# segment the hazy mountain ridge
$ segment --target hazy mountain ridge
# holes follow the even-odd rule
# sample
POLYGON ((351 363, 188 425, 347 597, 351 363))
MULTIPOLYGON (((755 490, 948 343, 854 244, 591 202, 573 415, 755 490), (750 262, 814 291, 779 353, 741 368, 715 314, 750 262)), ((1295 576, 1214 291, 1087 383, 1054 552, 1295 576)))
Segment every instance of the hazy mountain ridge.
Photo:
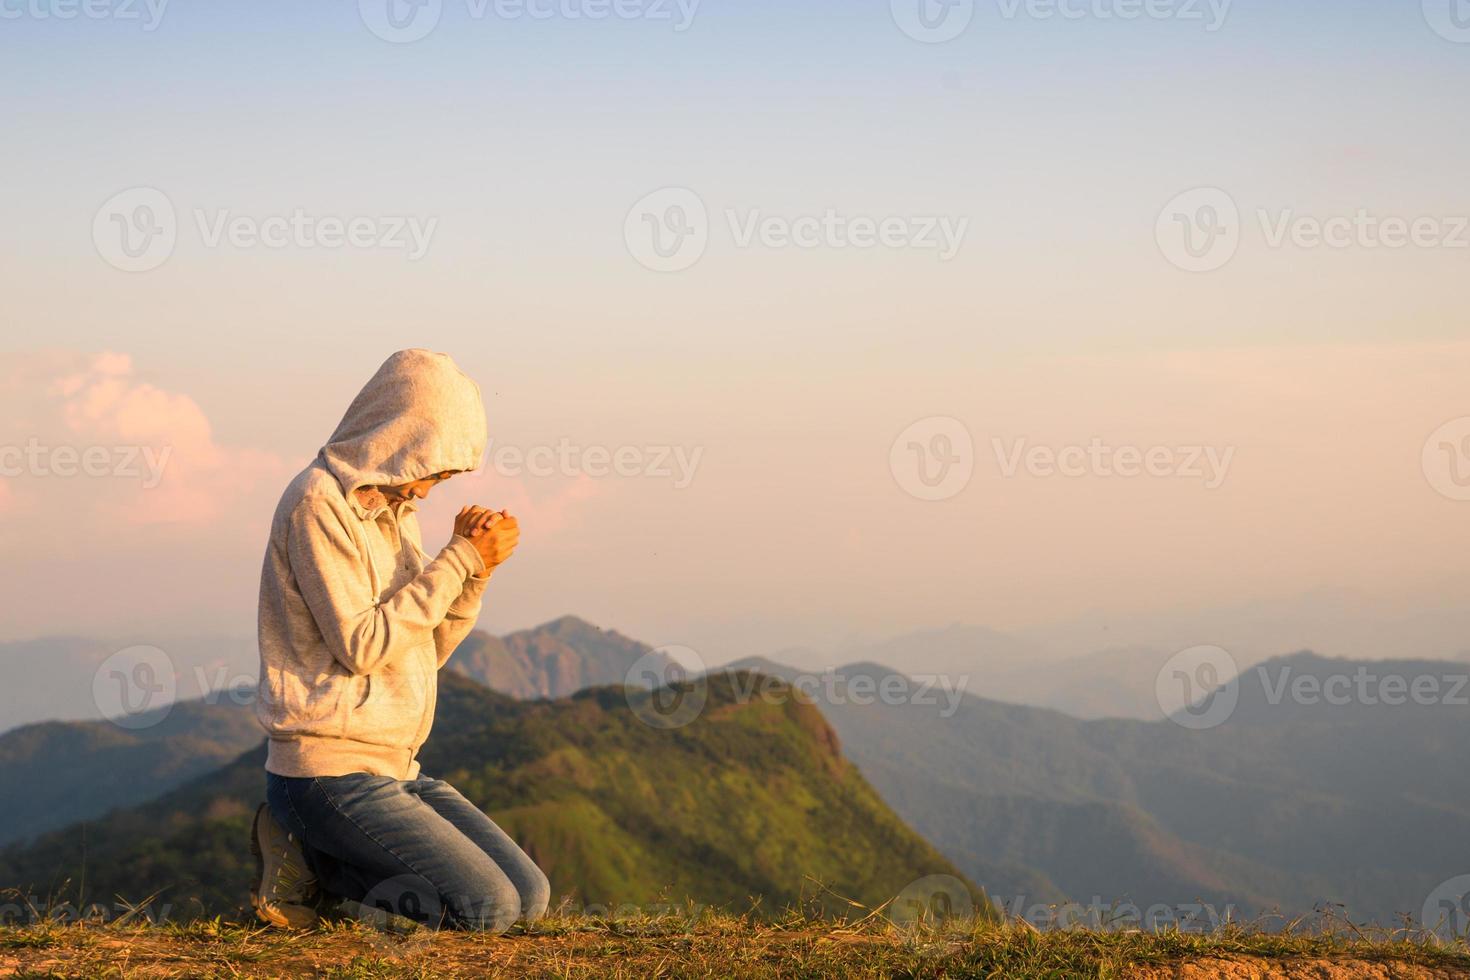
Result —
MULTIPOLYGON (((1238 679, 1238 701, 1229 720, 1207 731, 1191 731, 1169 721, 1081 720, 1056 711, 1000 702, 967 693, 948 717, 941 706, 827 703, 816 686, 823 722, 812 730, 819 744, 833 730, 848 754, 887 803, 998 899, 1207 902, 1251 914, 1279 904, 1299 914, 1327 901, 1345 902, 1355 913, 1388 922, 1396 912, 1412 912, 1438 881, 1470 869, 1451 847, 1470 812, 1470 771, 1445 764, 1464 743, 1468 713, 1458 704, 1335 703, 1297 697, 1301 678, 1438 677, 1444 698, 1470 698, 1470 684, 1454 691, 1465 663, 1415 660, 1355 661, 1301 653, 1246 667, 1238 679)), ((619 680, 650 647, 570 616, 498 641, 479 633, 458 652, 468 670, 495 672, 503 685, 543 699, 541 691, 610 672, 619 680)), ((637 880, 640 865, 658 866, 593 797, 581 795, 590 785, 564 801, 498 803, 507 821, 540 838, 546 855, 566 854, 590 886, 637 880)), ((546 769, 524 783, 525 800, 535 800, 535 784, 602 770, 603 747, 573 741, 541 762, 546 769)), ((106 783, 65 776, 68 767, 43 764, 62 788, 90 799, 95 814, 106 783)), ((791 680, 805 673, 759 657, 731 665, 791 680)), ((162 755, 152 777, 156 793, 187 777, 162 755)), ((838 676, 882 679, 895 671, 869 662, 837 669, 838 676)), ((643 782, 637 763, 624 759, 617 779, 609 770, 602 780, 643 782)), ((536 737, 560 740, 557 724, 582 724, 572 712, 536 737)), ((484 740, 465 755, 498 758, 496 745, 484 740)), ((491 800, 499 783, 491 779, 480 790, 491 800)), ((89 753, 80 736, 66 752, 89 753)), ((441 720, 436 738, 455 739, 441 720)), ((472 767, 462 767, 464 780, 479 780, 472 767)), ((1342 683, 1315 688, 1341 692, 1342 683)))
MULTIPOLYGON (((1149 629, 1097 628, 1098 643, 1088 648, 1078 636, 1032 631, 1017 635, 959 623, 938 629, 910 632, 873 643, 847 644, 832 652, 792 648, 768 659, 816 673, 831 665, 869 662, 885 664, 909 674, 944 674, 974 696, 1053 709, 1084 719, 1116 717, 1156 720, 1164 716, 1155 699, 1155 676, 1179 646, 1122 642, 1121 637, 1149 635, 1149 629)), ((53 636, 0 644, 0 673, 9 683, 0 688, 0 732, 37 721, 101 719, 93 688, 97 669, 108 656, 135 644, 156 646, 174 663, 179 701, 197 698, 219 689, 253 683, 258 665, 253 636, 164 636, 105 639, 53 636)), ((517 698, 560 697, 591 685, 623 683, 631 666, 654 649, 613 630, 604 630, 572 615, 500 637, 478 630, 465 639, 449 667, 517 698)), ((1242 670, 1267 658, 1253 653, 1260 643, 1230 646, 1227 629, 1195 629, 1230 650, 1242 670)), ((1403 645, 1407 651, 1435 646, 1426 640, 1403 645)), ((665 661, 656 654, 647 662, 656 665, 665 661)), ((1466 662, 1470 653, 1447 658, 1466 662)))
POLYGON ((263 737, 251 707, 225 695, 212 703, 201 701, 185 702, 132 719, 138 727, 126 729, 110 722, 45 722, 21 727, 0 735, 0 769, 7 775, 0 788, 0 846, 67 824, 99 816, 115 807, 141 803, 226 763, 263 737))
MULTIPOLYGON (((127 719, 128 728, 108 721, 38 722, 0 733, 0 764, 10 777, 0 789, 0 845, 104 813, 113 807, 141 803, 233 759, 263 737, 250 704, 255 691, 213 691, 198 699, 218 679, 242 676, 238 669, 207 668, 198 658, 177 686, 186 698, 127 719)), ((500 638, 478 631, 466 638, 448 665, 458 672, 519 699, 563 697, 589 686, 621 682, 629 667, 653 650, 612 630, 603 630, 575 617, 569 616, 500 638)), ((48 667, 59 678, 70 672, 83 674, 64 688, 84 690, 91 706, 92 671, 113 652, 94 641, 63 638, 56 647, 71 654, 48 667)), ((219 645, 205 642, 195 651, 214 651, 219 645)), ((664 662, 656 653, 650 663, 664 662)))
POLYGON ((125 637, 106 639, 66 636, 51 636, 0 644, 0 675, 7 682, 0 686, 0 734, 23 725, 49 721, 102 720, 105 713, 97 698, 96 684, 99 668, 114 654, 138 646, 156 649, 173 665, 175 694, 180 701, 198 699, 214 691, 254 685, 258 667, 258 656, 253 638, 230 636, 185 636, 125 637))
MULTIPOLYGON (((1080 719, 1127 718, 1156 721, 1166 717, 1156 695, 1157 676, 1178 650, 1210 644, 1225 649, 1241 672, 1280 656, 1281 651, 1307 649, 1306 644, 1269 646, 1264 635, 1301 636, 1314 632, 1301 624, 1273 631, 1232 628, 1222 611, 1213 611, 1211 616, 1191 629, 1181 623, 1167 630, 1138 625, 1131 628, 1097 628, 1095 640, 1083 639, 1086 629, 1075 635, 1041 630, 1010 634, 984 627, 958 623, 939 629, 913 631, 872 644, 849 644, 827 652, 795 648, 756 660, 817 672, 840 664, 877 663, 910 675, 944 675, 972 695, 997 701, 1055 709, 1080 719), (1135 642, 1123 637, 1153 637, 1160 640, 1173 636, 1165 642, 1135 642)), ((1470 653, 1421 636, 1413 642, 1377 643, 1376 650, 1404 650, 1404 654, 1358 656, 1376 647, 1359 636, 1351 644, 1344 641, 1351 631, 1338 622, 1327 633, 1357 663, 1431 661, 1467 662, 1470 653), (1415 656, 1413 650, 1436 650, 1435 657, 1415 656)), ((1345 596, 1327 607, 1345 621, 1358 621, 1345 596)))
POLYGON ((790 660, 778 653, 769 658, 747 658, 734 662, 742 667, 764 662, 785 670, 789 665, 817 673, 840 664, 875 663, 914 676, 942 675, 970 694, 994 700, 1059 710, 1078 718, 1130 717, 1153 720, 1164 717, 1154 696, 1154 677, 1171 654, 1145 647, 1108 647, 1082 655, 1069 655, 1039 643, 987 628, 956 623, 941 629, 910 632, 876 643, 851 646, 824 655, 810 650, 789 650, 790 660))
MULTIPOLYGON (((449 674, 442 679, 439 722, 421 757, 426 772, 450 779, 510 831, 549 873, 555 896, 615 904, 682 900, 744 908, 755 898, 771 913, 799 900, 843 910, 816 882, 875 907, 924 875, 961 873, 889 810, 837 748, 837 740, 816 709, 787 698, 782 704, 739 703, 729 683, 711 685, 705 713, 686 727, 668 732, 638 720, 620 689, 599 688, 557 701, 519 702, 449 674)), ((103 819, 46 834, 31 845, 0 849, 0 887, 18 886, 45 897, 66 881, 87 883, 88 899, 118 895, 137 900, 156 893, 179 914, 234 911, 243 904, 248 876, 248 820, 263 792, 263 749, 258 749, 145 805, 118 809, 103 819)))
MULTIPOLYGON (((254 637, 205 636, 104 639, 56 636, 0 644, 0 674, 8 682, 0 688, 0 734, 22 725, 46 721, 100 720, 105 716, 94 691, 98 670, 111 655, 137 645, 156 650, 172 665, 177 702, 199 699, 225 689, 253 685, 259 669, 254 637)), ((573 616, 565 617, 499 637, 478 629, 465 638, 449 665, 452 669, 513 696, 522 698, 561 697, 593 685, 623 683, 628 670, 643 656, 654 653, 653 648, 573 616)), ((649 663, 660 664, 664 659, 655 653, 649 663)))
POLYGON ((563 698, 588 687, 626 683, 629 670, 644 657, 652 655, 651 663, 662 664, 669 662, 651 647, 612 630, 605 630, 570 614, 534 628, 497 637, 482 631, 475 631, 463 641, 446 667, 504 694, 525 700, 563 698))
MULTIPOLYGON (((1470 815, 1470 774, 1437 764, 1470 734, 1470 712, 1457 704, 1416 705, 1299 703, 1288 691, 1296 678, 1458 676, 1467 668, 1457 662, 1336 660, 1304 652, 1248 668, 1240 676, 1235 712, 1216 728, 1193 732, 1169 721, 1079 720, 1057 713, 967 696, 952 718, 911 704, 820 703, 853 759, 895 809, 1001 899, 1012 890, 969 862, 1035 869, 1074 900, 1231 904, 1251 916, 1279 905, 1301 914, 1324 902, 1343 902, 1355 914, 1391 924, 1399 913, 1417 913, 1428 892, 1469 860, 1446 850, 1470 815)), ((858 665, 838 674, 883 676, 885 668, 858 665)))

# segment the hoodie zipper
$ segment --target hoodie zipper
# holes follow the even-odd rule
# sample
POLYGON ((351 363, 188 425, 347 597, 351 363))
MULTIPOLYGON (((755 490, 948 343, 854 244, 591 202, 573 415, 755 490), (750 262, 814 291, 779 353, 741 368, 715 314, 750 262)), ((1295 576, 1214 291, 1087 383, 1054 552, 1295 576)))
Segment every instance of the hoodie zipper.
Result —
MULTIPOLYGON (((430 720, 437 694, 436 685, 436 678, 425 661, 425 657, 421 655, 416 657, 415 667, 418 672, 423 692, 421 711, 413 740, 414 744, 409 747, 410 754, 409 763, 410 769, 416 757, 417 749, 427 739, 430 720)), ((404 571, 413 571, 412 557, 406 554, 398 513, 390 507, 388 511, 394 538, 394 558, 395 570, 401 554, 405 563, 404 571)), ((429 656, 434 657, 432 636, 431 634, 429 656)))

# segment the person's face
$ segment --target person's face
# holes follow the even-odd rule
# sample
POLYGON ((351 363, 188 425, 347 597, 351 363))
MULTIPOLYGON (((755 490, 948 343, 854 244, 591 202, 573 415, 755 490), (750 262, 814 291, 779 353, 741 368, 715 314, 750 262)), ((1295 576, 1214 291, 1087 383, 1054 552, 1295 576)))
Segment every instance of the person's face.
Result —
POLYGON ((378 488, 390 502, 398 502, 407 500, 411 498, 420 499, 426 499, 432 489, 440 483, 452 477, 457 471, 445 471, 426 478, 395 486, 386 486, 378 488))

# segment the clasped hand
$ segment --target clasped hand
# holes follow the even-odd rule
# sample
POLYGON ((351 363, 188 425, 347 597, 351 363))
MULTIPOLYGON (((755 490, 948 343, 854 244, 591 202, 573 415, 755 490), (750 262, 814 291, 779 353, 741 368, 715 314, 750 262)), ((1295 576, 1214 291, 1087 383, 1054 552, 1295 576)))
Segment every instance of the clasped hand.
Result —
POLYGON ((516 549, 519 538, 519 527, 517 519, 504 510, 498 511, 470 505, 460 511, 455 520, 454 533, 471 541, 483 560, 487 574, 496 567, 509 559, 516 549))

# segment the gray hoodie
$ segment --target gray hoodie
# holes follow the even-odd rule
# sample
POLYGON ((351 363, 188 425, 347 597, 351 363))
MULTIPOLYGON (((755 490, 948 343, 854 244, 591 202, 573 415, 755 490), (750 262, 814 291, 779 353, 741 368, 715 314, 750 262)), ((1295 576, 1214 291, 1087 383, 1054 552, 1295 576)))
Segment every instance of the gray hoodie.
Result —
POLYGON ((318 457, 287 486, 274 515, 261 580, 258 621, 261 668, 256 713, 269 736, 268 771, 286 776, 328 776, 359 772, 410 780, 418 775, 417 752, 431 731, 439 670, 475 622, 488 575, 472 542, 458 535, 432 559, 423 550, 413 499, 391 508, 379 493, 365 505, 354 491, 363 487, 403 484, 449 470, 471 471, 479 467, 488 436, 479 388, 446 355, 410 349, 391 356, 358 395, 318 457))

